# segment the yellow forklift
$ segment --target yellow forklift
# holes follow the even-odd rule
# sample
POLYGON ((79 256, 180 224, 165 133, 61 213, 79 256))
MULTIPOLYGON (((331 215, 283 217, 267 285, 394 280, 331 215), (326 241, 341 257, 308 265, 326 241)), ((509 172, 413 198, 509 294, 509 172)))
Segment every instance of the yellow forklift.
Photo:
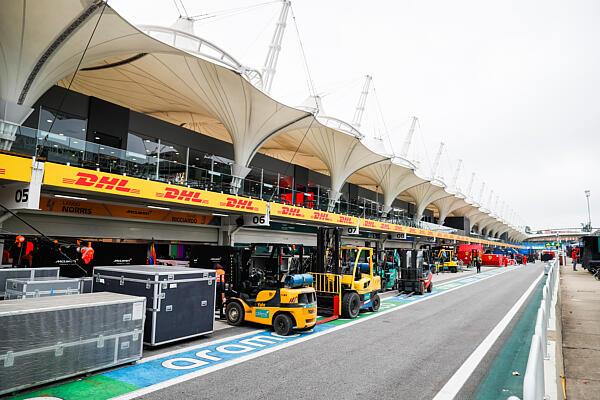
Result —
POLYGON ((316 291, 319 315, 331 315, 331 317, 318 322, 334 319, 340 316, 352 319, 357 317, 361 309, 367 309, 373 312, 378 311, 380 306, 381 278, 374 273, 373 256, 373 249, 368 247, 346 246, 341 246, 341 229, 318 227, 317 249, 316 254, 312 261, 310 272, 314 279, 312 285, 316 291))
POLYGON ((434 256, 434 260, 436 267, 436 272, 443 271, 448 271, 452 273, 458 273, 458 260, 455 254, 454 247, 450 246, 440 246, 432 249, 434 256))
POLYGON ((272 326, 276 333, 283 336, 291 334, 295 330, 302 331, 311 329, 316 325, 317 311, 317 301, 315 289, 311 287, 312 275, 297 273, 305 260, 303 248, 284 244, 254 244, 248 248, 232 252, 231 269, 232 281, 226 291, 226 305, 225 312, 228 323, 235 326, 241 325, 244 321, 272 326))

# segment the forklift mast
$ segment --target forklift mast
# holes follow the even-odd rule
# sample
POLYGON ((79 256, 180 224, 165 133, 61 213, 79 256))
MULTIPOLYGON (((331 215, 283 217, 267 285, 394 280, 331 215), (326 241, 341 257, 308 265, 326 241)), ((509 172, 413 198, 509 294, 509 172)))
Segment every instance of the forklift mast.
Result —
POLYGON ((340 250, 341 246, 341 228, 336 228, 318 227, 317 234, 317 249, 315 261, 311 272, 322 273, 330 272, 334 274, 341 274, 341 254, 340 250), (329 246, 332 248, 328 255, 329 246))

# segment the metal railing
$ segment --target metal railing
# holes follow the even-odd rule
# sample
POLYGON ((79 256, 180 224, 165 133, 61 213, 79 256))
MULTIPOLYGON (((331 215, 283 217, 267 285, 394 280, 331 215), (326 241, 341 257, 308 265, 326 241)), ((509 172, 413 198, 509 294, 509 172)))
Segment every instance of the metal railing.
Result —
POLYGON ((537 315, 534 334, 532 339, 523 385, 523 400, 539 400, 547 398, 545 391, 545 384, 547 377, 544 367, 544 361, 549 359, 547 332, 551 313, 552 300, 559 281, 559 271, 558 252, 556 252, 554 260, 548 261, 545 267, 545 273, 547 277, 543 290, 543 295, 537 315))
MULTIPOLYGON (((100 144, 58 133, 13 124, 0 120, 2 126, 1 130, 10 131, 10 137, 0 136, 1 148, 15 153, 40 156, 51 162, 138 178, 169 183, 175 185, 216 192, 231 193, 233 177, 231 173, 231 166, 222 159, 206 153, 203 159, 196 158, 199 162, 169 160, 168 158, 179 153, 171 147, 157 143, 153 143, 155 154, 144 154, 100 144), (195 165, 202 163, 204 168, 195 165)), ((310 186, 304 191, 294 190, 293 178, 284 174, 254 167, 242 183, 237 195, 322 211, 327 211, 329 202, 329 188, 317 185, 310 186)), ((405 215, 403 210, 392 209, 389 213, 383 213, 383 205, 376 201, 359 196, 349 201, 339 200, 332 211, 336 213, 423 229, 433 230, 448 233, 458 233, 455 229, 423 221, 417 221, 405 215)), ((181 149, 188 152, 188 160, 191 149, 181 149)))
POLYGON ((341 275, 338 275, 326 273, 321 273, 309 272, 313 277, 313 281, 312 286, 315 290, 317 292, 341 295, 341 275))

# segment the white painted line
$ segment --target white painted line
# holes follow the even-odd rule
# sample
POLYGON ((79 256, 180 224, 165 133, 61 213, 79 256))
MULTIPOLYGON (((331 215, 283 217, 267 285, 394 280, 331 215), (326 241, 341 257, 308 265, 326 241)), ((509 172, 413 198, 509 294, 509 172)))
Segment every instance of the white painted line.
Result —
MULTIPOLYGON (((496 276, 502 275, 503 273, 515 270, 516 269, 507 269, 503 271, 504 272, 492 274, 476 281, 454 288, 417 300, 394 307, 359 319, 300 338, 295 340, 289 341, 280 345, 263 350, 209 367, 143 388, 115 397, 116 400, 125 400, 132 399, 196 378, 232 366, 236 365, 291 346, 300 343, 337 331, 362 322, 368 320, 393 312, 427 300, 471 285, 496 276)), ((182 352, 179 350, 171 353, 177 353, 182 352)), ((195 347, 205 347, 204 346, 193 346, 195 347)), ((262 329, 257 332, 262 332, 262 329)), ((154 359, 161 357, 155 357, 154 359)))
POLYGON ((449 380, 436 395, 432 400, 453 400, 484 357, 489 351, 495 342, 505 329, 531 293, 535 288, 544 275, 543 271, 539 277, 535 280, 508 312, 483 341, 473 352, 449 380))

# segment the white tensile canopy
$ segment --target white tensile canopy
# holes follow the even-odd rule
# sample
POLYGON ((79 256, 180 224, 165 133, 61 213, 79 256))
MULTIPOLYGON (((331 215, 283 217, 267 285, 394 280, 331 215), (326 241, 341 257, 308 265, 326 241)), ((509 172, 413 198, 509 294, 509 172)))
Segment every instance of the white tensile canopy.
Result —
POLYGON ((164 43, 148 35, 129 23, 104 2, 88 0, 14 0, 4 3, 0 15, 0 149, 9 150, 16 137, 16 126, 23 123, 42 94, 56 84, 90 96, 94 96, 195 131, 232 143, 234 151, 232 170, 234 191, 249 171, 250 162, 258 151, 329 175, 331 180, 330 210, 339 198, 343 184, 348 181, 384 192, 384 211, 388 211, 397 195, 413 198, 419 220, 425 208, 436 201, 441 218, 462 205, 463 200, 441 200, 452 195, 444 190, 444 186, 415 175, 413 166, 381 149, 374 149, 355 128, 334 118, 315 115, 315 111, 287 106, 266 95, 260 88, 261 74, 245 67, 216 46, 187 33, 161 32, 173 38, 172 42, 164 43))

